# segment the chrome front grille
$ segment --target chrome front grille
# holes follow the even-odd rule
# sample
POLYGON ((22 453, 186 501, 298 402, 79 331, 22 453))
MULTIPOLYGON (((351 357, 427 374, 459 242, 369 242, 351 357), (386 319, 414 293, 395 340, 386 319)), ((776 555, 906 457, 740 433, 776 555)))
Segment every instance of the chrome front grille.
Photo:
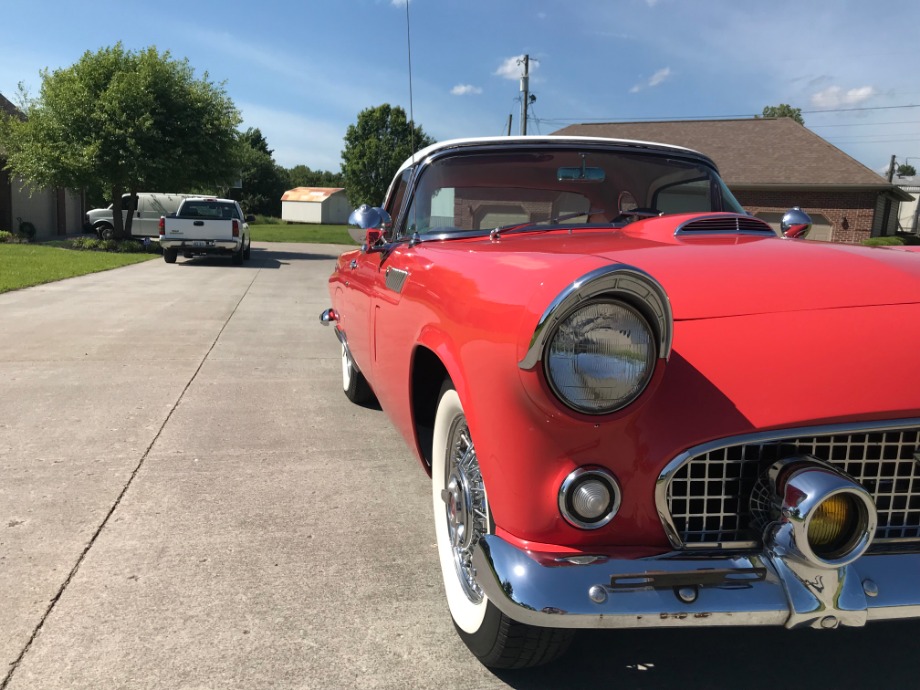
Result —
POLYGON ((920 539, 920 419, 907 422, 874 424, 856 429, 840 426, 766 433, 709 444, 692 449, 669 464, 659 479, 658 508, 673 543, 682 547, 744 547, 760 545, 761 535, 753 523, 749 498, 759 474, 774 461, 797 455, 812 455, 831 464, 857 481, 871 494, 878 512, 878 526, 874 537, 877 544, 920 539))

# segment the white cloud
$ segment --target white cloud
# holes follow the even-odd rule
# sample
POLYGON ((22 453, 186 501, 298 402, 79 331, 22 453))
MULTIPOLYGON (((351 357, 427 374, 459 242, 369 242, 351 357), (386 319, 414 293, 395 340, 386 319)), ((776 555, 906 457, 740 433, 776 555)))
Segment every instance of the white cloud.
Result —
POLYGON ((877 94, 876 88, 869 86, 865 86, 844 91, 840 86, 833 86, 816 93, 812 95, 811 102, 813 106, 821 108, 835 108, 843 106, 854 106, 865 102, 877 94))
POLYGON ((483 93, 482 88, 468 84, 458 84, 452 88, 450 93, 455 96, 472 95, 478 95, 483 93))
MULTIPOLYGON (((523 74, 523 67, 524 55, 518 55, 506 59, 493 74, 500 76, 506 79, 513 80, 518 80, 523 74)), ((529 60, 529 71, 531 75, 538 67, 538 62, 532 58, 529 60)))
POLYGON ((409 0, 391 0, 391 4, 396 7, 402 7, 406 6, 409 2, 409 0))
POLYGON ((668 79, 671 75, 671 71, 669 67, 666 67, 659 70, 647 81, 635 85, 630 89, 630 93, 636 93, 647 88, 653 88, 658 86, 668 79))

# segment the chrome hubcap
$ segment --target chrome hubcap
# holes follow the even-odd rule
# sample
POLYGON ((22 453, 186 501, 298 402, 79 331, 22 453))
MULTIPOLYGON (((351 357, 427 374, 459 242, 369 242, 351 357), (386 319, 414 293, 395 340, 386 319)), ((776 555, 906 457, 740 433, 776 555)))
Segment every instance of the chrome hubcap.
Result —
POLYGON ((448 456, 445 471, 446 488, 440 494, 445 504, 448 532, 455 566, 459 580, 464 592, 471 602, 478 603, 483 600, 483 592, 475 580, 475 571, 472 565, 472 552, 482 535, 488 533, 488 512, 484 487, 476 453, 465 420, 461 416, 453 423, 449 439, 448 456))

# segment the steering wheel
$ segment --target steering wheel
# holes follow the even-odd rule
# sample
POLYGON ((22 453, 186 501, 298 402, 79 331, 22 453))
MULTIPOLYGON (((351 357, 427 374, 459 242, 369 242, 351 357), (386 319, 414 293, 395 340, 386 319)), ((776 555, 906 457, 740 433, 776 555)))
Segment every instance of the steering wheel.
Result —
POLYGON ((613 219, 613 223, 622 222, 631 222, 639 218, 646 218, 657 217, 663 214, 658 209, 643 207, 638 208, 630 209, 627 211, 623 211, 613 219))

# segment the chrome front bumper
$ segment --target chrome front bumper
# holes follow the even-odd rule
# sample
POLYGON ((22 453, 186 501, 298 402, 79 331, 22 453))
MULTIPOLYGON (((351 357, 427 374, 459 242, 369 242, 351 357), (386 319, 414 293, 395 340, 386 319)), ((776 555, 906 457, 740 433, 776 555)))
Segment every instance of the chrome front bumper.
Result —
POLYGON ((592 557, 566 558, 534 557, 495 535, 483 536, 472 557, 479 585, 493 604, 512 619, 535 626, 561 628, 618 628, 763 625, 824 628, 865 625, 866 621, 920 617, 920 553, 869 554, 842 568, 816 568, 771 552, 754 555, 704 557, 675 553, 644 559, 619 559, 592 557))

